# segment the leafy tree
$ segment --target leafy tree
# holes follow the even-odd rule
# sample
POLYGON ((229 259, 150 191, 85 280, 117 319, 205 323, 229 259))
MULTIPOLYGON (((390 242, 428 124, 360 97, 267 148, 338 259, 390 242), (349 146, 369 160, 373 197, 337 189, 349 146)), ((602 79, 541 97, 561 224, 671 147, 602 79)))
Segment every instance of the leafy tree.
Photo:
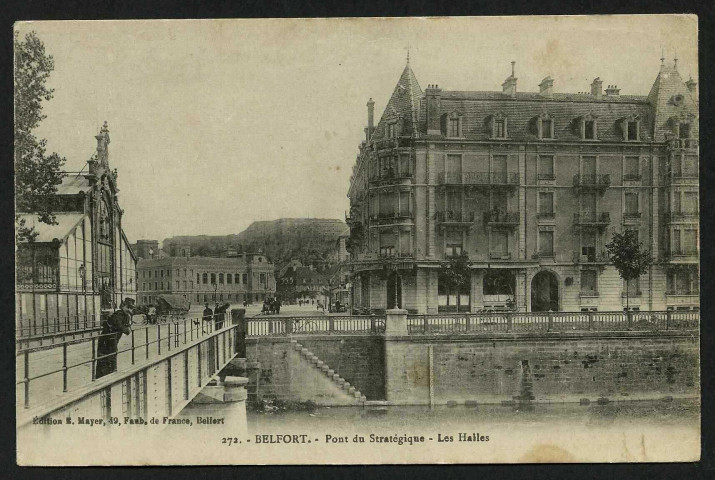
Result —
MULTIPOLYGON (((27 33, 23 40, 19 40, 19 34, 15 31, 14 40, 14 112, 15 116, 14 129, 14 154, 16 211, 37 213, 39 222, 56 225, 56 218, 52 210, 52 203, 47 200, 50 195, 55 194, 64 175, 61 170, 66 160, 56 153, 46 154, 46 139, 38 139, 32 132, 47 116, 42 114, 42 102, 52 100, 54 89, 47 88, 46 82, 54 68, 54 61, 52 56, 45 53, 44 45, 34 32, 27 33)), ((33 227, 28 227, 25 221, 16 215, 15 220, 17 241, 33 241, 37 235, 33 227)))
MULTIPOLYGON (((452 257, 442 265, 439 281, 444 283, 447 288, 454 291, 459 292, 466 286, 470 284, 471 278, 471 262, 467 253, 463 251, 460 254, 452 257)), ((461 295, 457 295, 458 300, 461 295)))
POLYGON ((638 278, 643 274, 647 272, 653 261, 650 251, 644 249, 642 243, 638 242, 636 230, 627 230, 622 233, 614 233, 611 242, 606 245, 607 250, 611 261, 619 272, 620 277, 626 281, 626 291, 627 311, 629 308, 629 284, 630 280, 638 278))

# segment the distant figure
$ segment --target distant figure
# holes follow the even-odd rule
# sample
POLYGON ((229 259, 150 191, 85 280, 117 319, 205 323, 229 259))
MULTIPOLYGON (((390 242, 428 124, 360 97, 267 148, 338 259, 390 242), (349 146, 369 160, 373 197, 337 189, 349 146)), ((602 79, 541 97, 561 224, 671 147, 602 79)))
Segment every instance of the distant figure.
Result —
POLYGON ((134 308, 134 300, 130 298, 125 298, 120 305, 120 309, 116 311, 102 322, 102 328, 98 340, 95 378, 99 378, 117 371, 117 358, 118 342, 123 334, 129 335, 131 331, 130 327, 134 308))
POLYGON ((224 323, 225 317, 226 312, 230 306, 230 303, 225 303, 217 307, 214 311, 214 317, 215 329, 217 330, 222 328, 224 323))
POLYGON ((278 298, 276 298, 274 303, 275 307, 276 314, 280 314, 280 309, 282 305, 280 299, 278 298))
POLYGON ((298 304, 299 302, 299 307, 302 307, 303 302, 302 299, 299 299, 298 304))
POLYGON ((156 323, 157 317, 156 307, 153 304, 149 306, 147 316, 148 323, 152 324, 156 323))
POLYGON ((205 330, 204 326, 206 322, 211 322, 213 319, 213 312, 208 303, 205 304, 205 309, 203 310, 202 321, 202 333, 206 333, 205 330))
POLYGON ((325 309, 321 301, 319 300, 318 300, 316 308, 316 310, 322 310, 324 313, 325 309))

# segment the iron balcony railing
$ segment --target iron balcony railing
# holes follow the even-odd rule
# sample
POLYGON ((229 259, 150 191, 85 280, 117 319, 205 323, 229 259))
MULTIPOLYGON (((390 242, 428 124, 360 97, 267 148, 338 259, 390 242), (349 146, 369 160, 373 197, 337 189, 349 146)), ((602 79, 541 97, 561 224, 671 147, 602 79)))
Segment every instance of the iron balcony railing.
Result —
POLYGON ((669 257, 688 257, 697 256, 698 252, 697 248, 680 248, 669 251, 669 257))
POLYGON ((59 269, 57 266, 39 265, 21 265, 16 268, 17 282, 19 284, 36 284, 56 286, 59 276, 59 269))
POLYGON ((551 212, 538 212, 537 214, 537 218, 540 219, 554 219, 555 215, 553 211, 551 212))
POLYGON ((515 186, 519 185, 519 174, 515 172, 467 172, 463 173, 447 172, 442 172, 438 174, 438 183, 444 185, 460 185, 509 186, 515 186))
POLYGON ((388 224, 403 220, 412 219, 413 217, 412 212, 387 212, 378 214, 376 219, 379 224, 388 224))
POLYGON ((610 262, 610 258, 606 252, 602 252, 585 254, 581 254, 577 252, 578 253, 574 253, 573 262, 579 264, 605 264, 610 262))
POLYGON ((626 181, 640 181, 642 178, 643 177, 639 174, 624 174, 623 176, 623 180, 626 181))
POLYGON ((678 211, 674 212, 668 212, 665 216, 666 222, 695 222, 699 220, 699 212, 697 211, 690 212, 682 211, 678 211))
POLYGON ((611 183, 610 179, 610 175, 606 174, 575 174, 573 178, 573 183, 574 187, 584 188, 599 189, 604 189, 609 187, 611 183))
POLYGON ((574 224, 578 226, 591 226, 604 227, 610 224, 610 212, 603 212, 599 213, 595 212, 588 212, 586 213, 574 213, 574 224))
POLYGON ((699 147, 699 143, 698 139, 674 139, 669 141, 668 142, 668 147, 670 150, 681 149, 696 149, 699 147))
POLYGON ((484 223, 495 226, 515 226, 519 225, 520 221, 520 216, 519 212, 510 212, 493 211, 489 212, 484 212, 484 223))
POLYGON ((539 173, 538 176, 538 180, 551 181, 555 180, 555 174, 551 173, 550 174, 544 173, 539 173))
POLYGON ((438 223, 474 223, 476 220, 476 216, 475 212, 465 212, 448 210, 446 211, 440 211, 436 213, 436 219, 438 223))

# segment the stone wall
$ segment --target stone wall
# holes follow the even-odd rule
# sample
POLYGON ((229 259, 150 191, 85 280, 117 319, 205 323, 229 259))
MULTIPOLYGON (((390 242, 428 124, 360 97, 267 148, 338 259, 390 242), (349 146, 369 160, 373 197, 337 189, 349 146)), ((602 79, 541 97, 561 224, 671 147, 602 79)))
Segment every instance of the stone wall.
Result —
POLYGON ((430 400, 430 383, 436 404, 452 402, 503 403, 525 398, 541 402, 590 401, 606 398, 610 400, 643 399, 699 395, 699 338, 690 336, 606 335, 592 335, 566 336, 469 338, 464 336, 420 337, 389 339, 386 347, 387 381, 387 400, 396 404, 428 404, 430 400), (430 382, 430 348, 432 352, 432 378, 430 382))

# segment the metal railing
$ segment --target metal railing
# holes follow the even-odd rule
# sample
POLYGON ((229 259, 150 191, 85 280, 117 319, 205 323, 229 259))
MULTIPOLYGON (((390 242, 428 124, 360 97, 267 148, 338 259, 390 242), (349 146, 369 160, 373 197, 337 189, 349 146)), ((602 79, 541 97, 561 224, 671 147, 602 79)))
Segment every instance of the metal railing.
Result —
POLYGON ((476 216, 475 212, 465 212, 449 210, 444 211, 440 211, 436 212, 436 221, 446 223, 452 222, 457 223, 474 223, 476 220, 476 216))
POLYGON ((100 315, 92 314, 50 318, 20 318, 18 321, 20 325, 16 329, 15 333, 17 342, 36 340, 43 341, 43 337, 49 337, 46 341, 54 341, 51 339, 58 335, 77 334, 81 334, 98 329, 100 326, 100 315))
POLYGON ((39 284, 56 286, 59 278, 59 267, 47 265, 39 265, 19 265, 16 270, 17 280, 17 284, 39 284))
POLYGON ((170 323, 153 325, 137 329, 130 329, 129 344, 113 353, 99 356, 97 349, 100 339, 117 335, 116 333, 108 334, 100 334, 50 345, 21 348, 16 351, 16 367, 22 366, 22 373, 18 372, 17 386, 23 386, 23 403, 25 408, 30 408, 31 383, 54 376, 54 382, 46 380, 40 387, 39 395, 59 387, 59 376, 61 375, 62 392, 68 392, 72 383, 72 389, 83 387, 97 380, 96 373, 97 362, 115 357, 117 364, 117 372, 127 366, 146 361, 210 335, 232 326, 227 312, 210 321, 200 318, 189 318, 170 323), (49 367, 33 376, 31 368, 42 370, 42 366, 49 367), (70 355, 78 360, 73 363, 69 360, 70 355), (91 352, 87 352, 87 345, 91 345, 91 352), (60 368, 51 368, 61 364, 60 368), (70 382, 71 373, 73 377, 70 382))
POLYGON ((253 318, 247 319, 247 336, 251 337, 270 336, 305 335, 318 334, 322 335, 337 334, 373 334, 385 332, 385 318, 372 315, 350 315, 348 316, 317 316, 270 318, 253 318))
POLYGON ((573 220, 574 225, 602 225, 604 226, 610 224, 610 212, 586 212, 584 213, 574 213, 573 220))
POLYGON ((699 143, 698 139, 675 139, 668 141, 668 149, 695 149, 699 147, 699 143))
POLYGON ((519 312, 454 314, 446 315, 407 315, 408 334, 441 334, 544 332, 609 331, 666 331, 695 330, 699 328, 700 314, 694 311, 660 311, 644 312, 633 311, 628 312, 563 312, 527 313, 519 312))
POLYGON ((573 178, 573 185, 579 187, 604 188, 609 187, 611 182, 610 179, 610 175, 606 174, 575 174, 573 178))
POLYGON ((438 184, 488 185, 504 185, 515 186, 519 184, 520 178, 518 172, 466 172, 462 173, 454 172, 440 172, 438 175, 438 184))
POLYGON ((514 226, 520 224, 520 216, 519 212, 488 211, 484 213, 484 222, 488 224, 497 225, 509 225, 514 226))

